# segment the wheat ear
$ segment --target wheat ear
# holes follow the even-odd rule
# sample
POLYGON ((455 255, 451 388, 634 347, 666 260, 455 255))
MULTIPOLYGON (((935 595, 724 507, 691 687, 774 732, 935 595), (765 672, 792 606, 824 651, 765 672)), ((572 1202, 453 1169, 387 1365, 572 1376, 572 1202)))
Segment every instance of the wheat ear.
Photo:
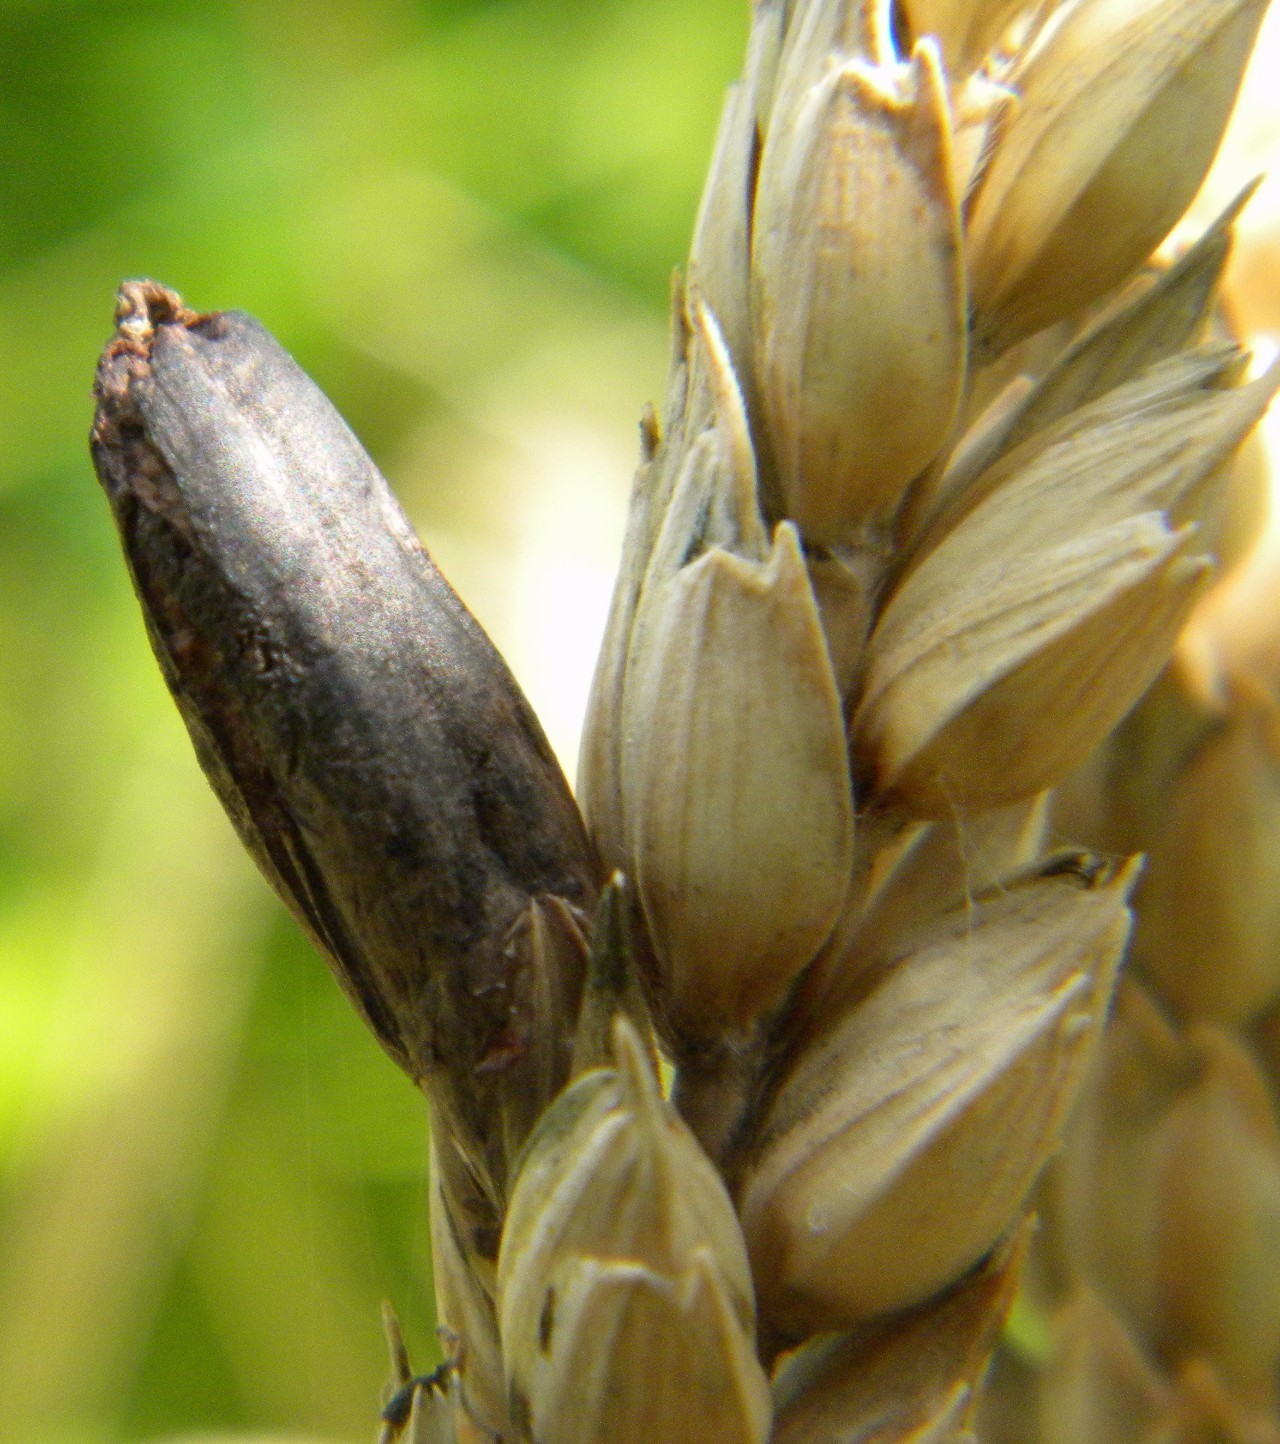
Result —
MULTIPOLYGON (((686 273, 673 289, 671 369, 662 417, 647 413, 622 565, 586 722, 577 809, 514 680, 416 541, 383 480, 313 384, 248 317, 197 315, 152 282, 126 285, 99 375, 94 447, 160 660, 210 777, 250 848, 385 1046, 432 1102, 434 1282, 451 1352, 447 1368, 415 1380, 395 1325, 383 1437, 421 1444, 765 1444, 964 1440, 1027 1253, 1030 1197, 1093 1067, 1129 934, 1137 861, 1045 845, 1048 792, 1085 765, 1158 679, 1215 569, 1234 455, 1280 385, 1280 369, 1247 380, 1246 356, 1214 327, 1215 297, 1240 201, 1181 256, 1152 258, 1209 168, 1265 7, 1264 0, 755 0, 745 71, 727 99, 686 273)), ((1194 1044, 1206 1078, 1241 1071, 1222 1039, 1194 1044)))

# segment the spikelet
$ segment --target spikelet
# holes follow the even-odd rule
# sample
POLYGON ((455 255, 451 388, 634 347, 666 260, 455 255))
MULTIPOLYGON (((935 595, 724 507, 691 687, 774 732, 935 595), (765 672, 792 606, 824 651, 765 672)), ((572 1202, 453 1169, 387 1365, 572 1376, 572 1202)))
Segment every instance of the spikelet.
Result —
POLYGON ((849 1325, 920 1303, 977 1262, 1005 1233, 1041 1168, 1053 1152, 1091 1056, 1127 933, 1125 900, 1133 878, 1073 861, 1063 874, 1034 879, 935 925, 827 1032, 807 1044, 760 1124, 759 1141, 743 1172, 740 1207, 763 1312, 773 1328, 789 1338, 849 1325))
POLYGON ((814 85, 793 123, 772 128, 763 150, 755 204, 751 266, 755 356, 784 507, 810 542, 833 544, 855 540, 863 528, 890 515, 906 486, 937 453, 948 434, 960 400, 965 358, 965 297, 949 121, 940 62, 927 41, 907 63, 870 64, 857 58, 814 85))
POLYGON ((1083 0, 1062 10, 1009 76, 1019 104, 981 179, 967 234, 977 346, 993 351, 1078 310, 1126 278, 1167 233, 1197 191, 1219 143, 1266 0, 1083 0))
POLYGON ((1214 1019, 1237 1026, 1246 1024, 1280 994, 1280 762, 1274 723, 1255 714, 1233 717, 1199 749, 1173 784, 1165 825, 1152 844, 1150 876, 1146 884, 1136 949, 1146 972, 1182 1016, 1214 1019))
POLYGON ((1263 1409, 1274 1407, 1280 1363, 1280 1315, 1272 1305, 1280 1292, 1280 1132, 1267 1083, 1249 1054, 1223 1035, 1205 1027, 1192 1035, 1195 1077, 1155 1130, 1153 1183, 1155 1191, 1160 1344, 1167 1355, 1205 1358, 1238 1402, 1263 1409))
POLYGON ((715 323, 705 308, 698 308, 699 331, 721 410, 715 425, 692 449, 651 560, 633 634, 623 701, 622 801, 631 865, 656 950, 674 1026, 689 1037, 716 1035, 773 1008, 799 970, 813 958, 835 921, 850 871, 853 813, 842 712, 820 619, 795 529, 784 522, 769 545, 757 510, 754 467, 739 396, 715 323))
POLYGON ((535 1437, 584 1444, 681 1436, 694 1441, 763 1444, 769 1428, 768 1384, 754 1353, 754 1295, 741 1234, 723 1184, 674 1110, 663 1100, 641 1042, 628 1022, 619 1018, 613 1031, 615 1067, 584 1073, 548 1112, 528 1144, 506 1220, 497 1278, 499 1320, 513 1413, 535 1437))
POLYGON ((1193 551, 1194 532, 1173 530, 1157 513, 1143 513, 1068 542, 1028 544, 996 561, 985 545, 986 506, 973 514, 911 577, 886 612, 869 644, 866 691, 855 722, 854 745, 869 770, 874 791, 898 796, 922 816, 941 816, 953 807, 981 812, 1041 791, 1082 761, 1150 685, 1208 579, 1210 562, 1193 551), (1055 727, 1035 725, 1060 708, 1055 727))

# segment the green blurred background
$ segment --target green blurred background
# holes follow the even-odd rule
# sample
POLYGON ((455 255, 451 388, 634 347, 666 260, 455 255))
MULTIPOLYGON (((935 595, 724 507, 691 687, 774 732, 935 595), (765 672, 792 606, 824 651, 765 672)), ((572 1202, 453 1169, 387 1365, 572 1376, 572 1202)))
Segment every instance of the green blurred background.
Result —
POLYGON ((382 463, 435 554, 509 656, 569 767, 614 563, 641 402, 662 392, 668 272, 684 255, 722 91, 737 69, 747 22, 745 0, 3 0, 0 29, 0 1440, 29 1444, 238 1437, 325 1441, 370 1440, 384 1364, 377 1303, 395 1301, 421 1368, 435 1358, 425 1207, 426 1126, 422 1102, 357 1024, 324 969, 247 862, 203 783, 153 663, 86 450, 92 373, 121 277, 155 275, 199 307, 253 310, 320 381, 382 463))

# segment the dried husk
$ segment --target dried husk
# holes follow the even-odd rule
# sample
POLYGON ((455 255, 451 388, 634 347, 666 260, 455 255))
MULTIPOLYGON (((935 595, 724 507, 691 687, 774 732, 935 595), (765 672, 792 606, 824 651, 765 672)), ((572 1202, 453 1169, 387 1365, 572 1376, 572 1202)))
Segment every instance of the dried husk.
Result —
POLYGON ((975 1394, 1013 1301, 1026 1244, 1025 1229, 1012 1246, 1000 1250, 978 1271, 941 1298, 886 1324, 852 1334, 824 1337, 806 1345, 785 1360, 773 1382, 776 1420, 771 1444, 904 1444, 937 1438, 950 1439, 967 1420, 975 1394))
POLYGON ((1055 1257, 1070 1281, 1086 1281, 1146 1339, 1153 1338, 1159 1307, 1156 1255, 1157 1218, 1154 1186, 1154 1131, 1191 1076, 1191 1061, 1184 1040, 1148 993, 1131 978, 1122 980, 1097 1064, 1074 1117, 1067 1143, 1049 1178, 1055 1257))
POLYGON ((663 1006, 679 1031, 694 1037, 741 1026, 777 1005, 798 971, 815 955, 836 920, 852 863, 853 809, 842 715, 819 619, 793 527, 783 523, 768 556, 760 563, 714 548, 680 572, 653 601, 655 616, 627 681, 629 767, 624 771, 624 798, 636 880, 660 965, 663 1006))
POLYGON ((970 215, 966 236, 977 343, 990 353, 1085 307, 1131 274, 1171 228, 1194 196, 1216 151, 1266 6, 1263 0, 1084 0, 1065 8, 1010 78, 1021 99, 997 144, 970 215))
POLYGON ((432 1279, 438 1324, 462 1342, 456 1368, 460 1395, 467 1408, 491 1432, 499 1435, 510 1426, 506 1403, 506 1386, 493 1297, 493 1265, 478 1252, 467 1233, 462 1210, 447 1199, 439 1154, 453 1145, 437 1133, 432 1139, 430 1159, 430 1212, 432 1279))
POLYGON ((868 645, 866 685, 852 731, 855 759, 877 793, 894 797, 922 817, 941 817, 954 809, 982 812, 1043 791, 1079 765, 1153 682, 1211 571, 1208 558, 1187 554, 1193 531, 1172 532, 1157 513, 1137 516, 1072 540, 1004 556, 986 548, 981 508, 911 576, 890 603, 868 645))
POLYGON ((576 1258, 557 1274, 554 1309, 546 1315, 544 1358, 533 1374, 526 1415, 531 1437, 549 1444, 619 1444, 623 1441, 678 1440, 692 1444, 765 1444, 770 1432, 770 1405, 767 1382, 725 1289, 722 1275, 707 1250, 696 1250, 678 1276, 669 1277, 627 1259, 576 1258))
POLYGON ((783 1337, 842 1327, 922 1302, 980 1259, 1015 1222, 1033 1180, 1058 1143, 1065 1117, 1087 1071, 1128 930, 1126 898, 1134 875, 1072 861, 1062 875, 1036 878, 973 905, 931 927, 896 965, 884 971, 826 1032, 809 1038, 784 1073, 741 1174, 738 1197, 764 1320, 783 1337))
POLYGON ((500 1331, 513 1411, 533 1424, 535 1438, 582 1439, 644 1438, 642 1427, 658 1427, 678 1401, 678 1380, 669 1398, 647 1381, 652 1359, 687 1363, 679 1378, 706 1394, 725 1389, 717 1420, 739 1419, 740 1428, 725 1438, 762 1440, 768 1429, 767 1385, 753 1350, 753 1286, 738 1223, 723 1184, 681 1119, 662 1097, 642 1043, 629 1022, 619 1018, 614 1028, 615 1068, 587 1071, 563 1094, 530 1138, 505 1222, 497 1278, 500 1331), (563 1416, 570 1393, 578 1398, 573 1421, 563 1416))
POLYGON ((914 37, 935 36, 940 43, 949 74, 962 75, 978 66, 1017 15, 1029 8, 1031 0, 904 0, 903 8, 914 37))
POLYGON ((1177 1359, 1205 1358, 1243 1406, 1270 1412, 1277 1407, 1277 1381, 1280 1368, 1280 1313, 1274 1306, 1280 1294, 1280 1130, 1271 1093, 1252 1056, 1227 1035, 1208 1027, 1193 1032, 1197 1075, 1161 1121, 1154 1134, 1158 1315, 1157 1338, 1164 1353, 1177 1359))
POLYGON ((926 42, 908 64, 877 68, 855 59, 817 84, 789 125, 773 127, 762 154, 753 228, 751 309, 757 367, 783 505, 809 542, 839 545, 892 512, 907 485, 937 453, 950 432, 963 385, 966 337, 964 277, 945 85, 935 51, 926 42))

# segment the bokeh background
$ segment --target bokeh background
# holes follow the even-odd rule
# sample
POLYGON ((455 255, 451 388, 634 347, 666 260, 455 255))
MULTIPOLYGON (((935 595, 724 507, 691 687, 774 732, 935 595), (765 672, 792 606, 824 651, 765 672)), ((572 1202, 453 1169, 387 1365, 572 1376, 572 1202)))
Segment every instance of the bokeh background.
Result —
POLYGON ((684 255, 723 88, 737 70, 746 29, 745 0, 10 0, 0 8, 0 1440, 65 1444, 237 1433, 330 1441, 370 1440, 385 1366, 378 1301, 393 1299, 423 1369, 435 1355, 425 1205, 426 1124, 421 1100, 363 1032, 322 966, 248 864, 206 789, 153 663, 86 451, 93 369, 121 277, 155 275, 202 309, 240 306, 257 314, 325 387, 388 473, 431 549, 517 668, 569 769, 614 565, 641 404, 662 392, 669 271, 684 255))
MULTIPOLYGON (((253 310, 320 381, 385 468, 432 551, 512 662, 569 770, 621 531, 640 404, 663 391, 668 273, 684 256, 723 88, 737 71, 746 30, 747 0, 0 0, 0 1440, 34 1444, 246 1440, 325 1444, 370 1439, 384 1365, 377 1304, 393 1299, 423 1369, 436 1355, 425 1209, 426 1120, 420 1099, 374 1045, 241 852, 202 782, 152 660, 85 449, 94 358, 111 329, 112 290, 123 276, 155 275, 199 307, 253 310)), ((1272 23, 1244 113, 1203 208, 1205 212, 1275 153, 1280 40, 1272 23)), ((1251 208, 1235 284, 1266 352, 1280 323, 1271 240, 1280 204, 1271 185, 1251 208)))

